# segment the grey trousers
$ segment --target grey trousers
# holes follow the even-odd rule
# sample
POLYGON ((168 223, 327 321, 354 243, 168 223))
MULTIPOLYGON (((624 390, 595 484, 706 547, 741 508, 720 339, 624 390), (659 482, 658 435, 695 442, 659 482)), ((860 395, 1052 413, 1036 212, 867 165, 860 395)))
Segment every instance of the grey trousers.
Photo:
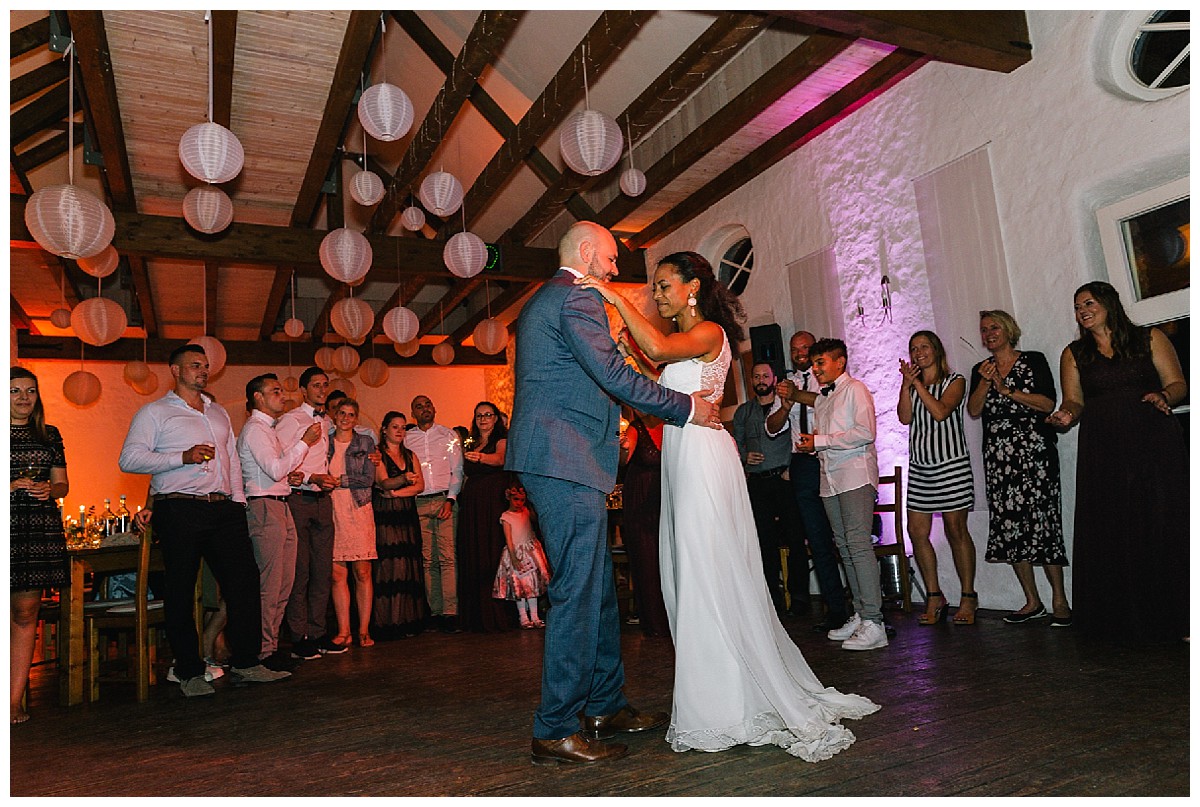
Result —
POLYGON ((871 531, 876 494, 876 488, 869 484, 850 491, 830 496, 821 496, 843 564, 852 596, 854 608, 862 620, 883 624, 879 565, 871 540, 871 531))
POLYGON ((455 539, 457 510, 453 509, 450 518, 443 519, 436 517, 446 500, 444 492, 428 496, 418 496, 416 501, 422 536, 422 551, 427 599, 432 615, 457 616, 458 608, 455 539))
POLYGON ((293 492, 289 497, 288 503, 294 522, 297 539, 297 547, 294 582, 286 609, 286 622, 295 640, 307 637, 316 641, 326 635, 326 614, 329 606, 332 584, 333 548, 334 532, 331 500, 328 494, 315 499, 293 492))
POLYGON ((297 554, 297 536, 292 515, 286 502, 270 499, 253 499, 248 499, 247 522, 255 557, 259 570, 262 622, 261 656, 265 658, 277 650, 280 630, 293 585, 297 554))

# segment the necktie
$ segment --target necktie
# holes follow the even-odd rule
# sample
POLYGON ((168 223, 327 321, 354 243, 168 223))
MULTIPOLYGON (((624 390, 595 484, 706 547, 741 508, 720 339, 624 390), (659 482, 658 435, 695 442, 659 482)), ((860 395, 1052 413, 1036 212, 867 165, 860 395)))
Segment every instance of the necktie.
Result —
MULTIPOLYGON (((807 414, 807 406, 801 403, 799 417, 801 433, 808 434, 809 430, 807 414)), ((808 381, 809 373, 805 370, 801 375, 801 383, 799 389, 806 392, 808 381)))

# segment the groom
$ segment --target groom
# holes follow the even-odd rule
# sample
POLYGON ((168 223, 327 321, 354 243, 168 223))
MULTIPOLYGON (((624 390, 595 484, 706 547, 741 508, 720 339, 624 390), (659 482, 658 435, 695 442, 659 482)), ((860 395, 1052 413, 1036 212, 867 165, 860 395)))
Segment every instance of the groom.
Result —
POLYGON ((516 342, 515 395, 505 468, 517 472, 538 515, 552 576, 548 592, 551 605, 545 638, 541 701, 535 716, 531 756, 533 764, 592 763, 625 756, 627 746, 599 742, 618 732, 637 732, 659 727, 669 718, 666 713, 641 714, 623 696, 624 677, 611 557, 608 553, 606 496, 614 486, 618 460, 619 400, 679 427, 688 421, 720 429, 719 409, 702 398, 708 390, 689 396, 666 389, 641 376, 625 364, 611 336, 600 294, 573 284, 584 274, 607 280, 617 274, 615 241, 607 229, 590 222, 577 222, 559 243, 560 270, 526 303, 520 315, 516 342))

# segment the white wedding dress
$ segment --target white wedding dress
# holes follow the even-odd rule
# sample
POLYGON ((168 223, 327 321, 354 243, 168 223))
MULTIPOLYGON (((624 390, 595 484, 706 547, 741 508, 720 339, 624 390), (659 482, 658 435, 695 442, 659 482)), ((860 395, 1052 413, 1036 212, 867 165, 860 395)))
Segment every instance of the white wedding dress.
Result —
MULTIPOLYGON (((676 650, 675 682, 671 720, 666 739, 675 751, 720 751, 739 744, 758 745, 774 744, 807 761, 825 760, 854 743, 854 734, 839 723, 842 718, 859 718, 880 709, 870 699, 824 687, 780 624, 766 586, 753 516, 737 448, 729 432, 688 424, 683 427, 665 426, 662 450, 662 506, 660 528, 662 590, 676 650)), ((720 398, 732 356, 726 340, 718 358, 709 364, 696 359, 666 365, 659 380, 663 386, 688 394, 703 389, 713 389, 712 401, 720 398)))

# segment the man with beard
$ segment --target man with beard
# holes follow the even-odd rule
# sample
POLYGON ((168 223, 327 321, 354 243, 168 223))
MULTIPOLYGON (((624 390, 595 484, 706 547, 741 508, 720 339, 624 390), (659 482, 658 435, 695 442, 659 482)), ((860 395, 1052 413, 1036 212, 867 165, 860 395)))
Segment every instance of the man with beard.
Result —
POLYGON ((767 429, 767 417, 783 407, 776 393, 777 375, 769 363, 760 362, 753 365, 751 378, 755 398, 740 405, 733 416, 731 431, 739 450, 747 480, 747 487, 760 545, 764 575, 777 612, 781 617, 793 610, 805 610, 808 603, 807 573, 801 582, 790 578, 790 563, 785 567, 780 549, 804 546, 798 532, 800 517, 786 474, 791 460, 792 440, 785 429, 772 436, 767 429), (785 603, 783 579, 788 579, 793 593, 791 609, 785 603))

